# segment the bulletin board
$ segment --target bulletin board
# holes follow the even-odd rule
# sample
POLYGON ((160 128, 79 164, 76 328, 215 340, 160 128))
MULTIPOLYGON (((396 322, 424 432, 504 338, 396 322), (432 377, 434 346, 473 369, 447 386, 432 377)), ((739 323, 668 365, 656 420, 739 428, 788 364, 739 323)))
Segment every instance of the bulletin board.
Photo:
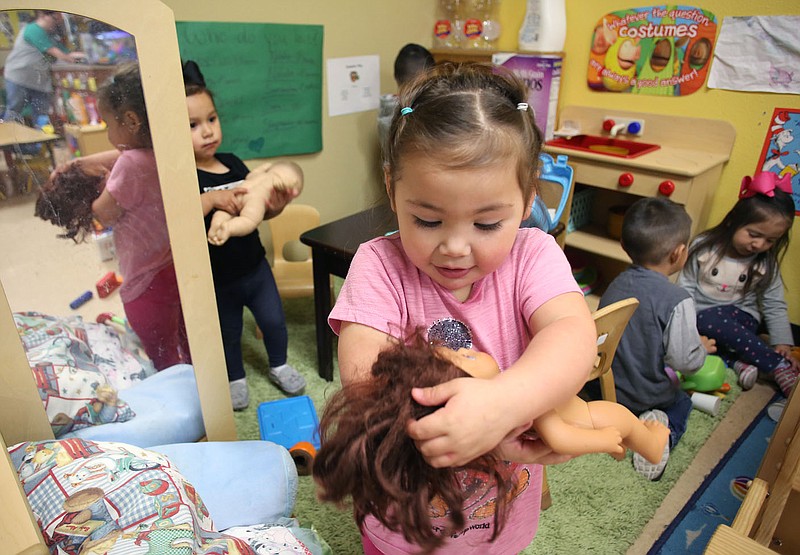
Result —
POLYGON ((223 142, 219 151, 231 152, 244 159, 259 158, 318 152, 322 149, 322 63, 323 27, 318 25, 205 22, 176 22, 181 59, 197 61, 209 88, 213 92, 223 131, 223 142))

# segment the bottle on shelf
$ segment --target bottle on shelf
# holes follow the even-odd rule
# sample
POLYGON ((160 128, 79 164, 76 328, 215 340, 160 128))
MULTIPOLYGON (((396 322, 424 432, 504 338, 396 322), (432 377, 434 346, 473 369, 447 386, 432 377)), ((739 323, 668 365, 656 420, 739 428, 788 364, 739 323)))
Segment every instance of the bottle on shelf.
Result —
POLYGON ((473 49, 484 49, 484 43, 483 12, 482 8, 486 0, 465 0, 462 12, 464 17, 461 24, 462 36, 462 48, 473 49))
POLYGON ((75 123, 82 125, 87 125, 89 121, 82 93, 81 95, 82 85, 79 78, 75 78, 73 82, 73 88, 69 98, 69 104, 75 118, 75 123))
POLYGON ((501 0, 480 0, 481 7, 480 11, 482 15, 483 31, 483 48, 487 50, 496 50, 498 40, 501 34, 501 26, 498 19, 498 13, 501 0))
POLYGON ((460 0, 439 0, 438 16, 433 28, 433 41, 434 47, 441 48, 453 48, 457 46, 458 39, 457 34, 458 33, 455 16, 460 0))
POLYGON ((520 51, 549 52, 558 52, 563 50, 566 37, 566 11, 565 0, 527 0, 526 14, 519 32, 518 47, 520 51))
POLYGON ((84 97, 84 102, 90 126, 93 125, 99 124, 101 120, 97 106, 96 95, 97 91, 96 78, 90 75, 87 80, 87 84, 88 90, 84 97))

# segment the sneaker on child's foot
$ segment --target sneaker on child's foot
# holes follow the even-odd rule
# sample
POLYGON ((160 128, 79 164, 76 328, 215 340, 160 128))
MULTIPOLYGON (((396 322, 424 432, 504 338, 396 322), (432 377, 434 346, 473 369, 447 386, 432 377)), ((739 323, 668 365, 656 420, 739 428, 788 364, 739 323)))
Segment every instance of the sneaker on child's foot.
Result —
MULTIPOLYGON (((638 453, 634 453, 633 458, 633 465, 636 472, 651 481, 657 481, 661 479, 668 461, 670 453, 669 440, 665 445, 661 460, 655 464, 651 463, 638 453)), ((667 427, 669 423, 669 419, 666 413, 657 409, 646 411, 639 415, 639 420, 644 421, 656 421, 661 423, 667 427)))
POLYGON ((788 361, 784 361, 774 370, 773 375, 776 382, 784 396, 788 398, 790 395, 798 379, 798 371, 794 370, 788 361))
POLYGON ((285 364, 268 370, 268 378, 288 395, 293 396, 301 395, 304 391, 306 384, 304 379, 291 365, 285 364))
POLYGON ((756 366, 741 361, 737 361, 733 363, 733 368, 738 377, 738 382, 742 389, 745 391, 752 389, 756 381, 758 374, 758 370, 756 366))
POLYGON ((237 411, 246 409, 249 404, 249 390, 245 377, 241 379, 229 382, 230 393, 233 409, 237 411))

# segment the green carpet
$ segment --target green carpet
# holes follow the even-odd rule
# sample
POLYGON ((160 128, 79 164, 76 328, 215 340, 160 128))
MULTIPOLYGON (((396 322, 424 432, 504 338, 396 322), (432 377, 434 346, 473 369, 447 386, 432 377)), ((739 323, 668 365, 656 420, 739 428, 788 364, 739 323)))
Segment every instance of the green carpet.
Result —
MULTIPOLYGON (((528 555, 584 554, 589 553, 616 555, 623 553, 632 545, 676 481, 690 464, 694 456, 740 392, 733 374, 729 371, 732 390, 722 402, 719 415, 715 417, 693 410, 687 431, 672 454, 664 475, 659 482, 648 482, 633 471, 629 454, 625 461, 618 462, 606 455, 592 455, 580 457, 562 465, 548 467, 548 478, 554 505, 542 513, 537 538, 521 553, 528 555)), ((319 414, 327 398, 339 387, 338 370, 334 370, 334 382, 323 381, 317 374, 313 298, 284 300, 289 334, 289 362, 303 374, 307 382, 306 394, 311 397, 319 414)), ((300 478, 295 514, 302 526, 315 529, 329 544, 335 555, 361 554, 360 538, 349 511, 318 502, 315 496, 313 480, 307 476, 300 478)), ((283 398, 283 393, 271 384, 266 377, 267 359, 263 344, 255 336, 255 324, 251 315, 245 310, 245 330, 243 336, 243 350, 251 397, 250 408, 235 415, 239 439, 259 439, 256 411, 258 403, 283 398)))

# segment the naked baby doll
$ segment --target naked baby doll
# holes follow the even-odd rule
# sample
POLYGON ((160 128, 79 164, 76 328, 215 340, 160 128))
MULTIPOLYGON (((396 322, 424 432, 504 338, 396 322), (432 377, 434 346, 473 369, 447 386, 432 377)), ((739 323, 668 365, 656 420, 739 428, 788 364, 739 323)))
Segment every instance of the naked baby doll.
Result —
POLYGON ((105 172, 97 172, 91 173, 83 168, 79 161, 71 163, 66 169, 55 174, 40 188, 35 207, 35 216, 64 229, 64 233, 58 237, 71 239, 77 243, 81 242, 94 230, 93 223, 92 203, 101 194, 106 176, 105 172))
MULTIPOLYGON (((467 495, 459 485, 464 471, 476 472, 488 487, 496 486, 495 536, 502 529, 507 498, 516 486, 507 465, 490 452, 460 468, 435 468, 427 464, 406 432, 407 421, 421 418, 437 409, 416 404, 411 395, 412 387, 428 387, 460 377, 472 376, 490 378, 500 370, 490 355, 466 349, 455 351, 442 347, 432 347, 418 335, 408 344, 398 344, 380 353, 371 370, 371 378, 346 385, 332 396, 326 405, 320 424, 321 447, 313 463, 314 479, 320 487, 318 495, 321 500, 341 504, 350 497, 356 522, 361 527, 367 515, 372 515, 388 528, 403 533, 406 539, 428 553, 438 547, 449 533, 463 528, 465 521, 463 506, 467 495), (451 525, 446 533, 433 532, 431 525, 431 507, 436 507, 438 513, 449 515, 451 525)), ((603 401, 586 402, 576 397, 563 407, 549 412, 534 421, 532 428, 555 452, 576 455, 606 451, 621 460, 625 447, 630 447, 653 462, 660 460, 670 430, 657 422, 643 422, 619 404, 603 401)))
POLYGON ((223 244, 232 236, 244 236, 253 232, 264 219, 274 191, 279 191, 295 197, 302 191, 303 180, 296 165, 284 162, 277 162, 264 164, 253 170, 246 177, 237 187, 243 188, 247 191, 242 197, 242 206, 238 215, 232 215, 222 210, 218 210, 213 214, 207 235, 209 243, 219 246, 223 244))

